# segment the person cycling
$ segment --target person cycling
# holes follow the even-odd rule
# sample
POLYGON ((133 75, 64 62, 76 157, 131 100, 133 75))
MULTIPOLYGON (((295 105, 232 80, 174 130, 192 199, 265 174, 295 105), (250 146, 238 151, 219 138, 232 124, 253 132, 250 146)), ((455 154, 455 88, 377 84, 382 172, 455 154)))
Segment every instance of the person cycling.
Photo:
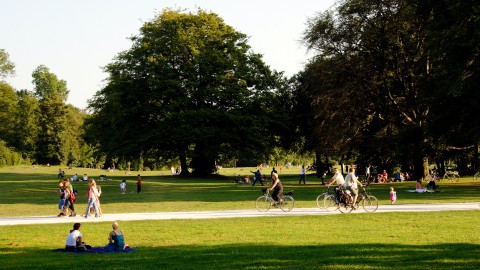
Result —
POLYGON ((356 207, 355 205, 357 201, 358 195, 358 185, 360 185, 360 187, 363 187, 362 183, 358 180, 358 178, 355 174, 355 169, 352 165, 349 170, 349 172, 345 178, 345 185, 346 189, 351 191, 354 195, 353 197, 354 207, 356 207))
POLYGON ((335 192, 337 199, 339 199, 339 195, 340 189, 344 187, 345 183, 344 177, 343 176, 339 171, 337 168, 335 168, 333 177, 331 178, 327 184, 328 189, 332 183, 333 185, 333 182, 336 182, 337 187, 336 188, 336 192, 335 192))
POLYGON ((268 191, 273 190, 272 197, 275 202, 281 204, 283 203, 281 196, 283 192, 283 186, 276 172, 272 172, 272 182, 268 188, 267 187, 267 192, 270 192, 268 191))

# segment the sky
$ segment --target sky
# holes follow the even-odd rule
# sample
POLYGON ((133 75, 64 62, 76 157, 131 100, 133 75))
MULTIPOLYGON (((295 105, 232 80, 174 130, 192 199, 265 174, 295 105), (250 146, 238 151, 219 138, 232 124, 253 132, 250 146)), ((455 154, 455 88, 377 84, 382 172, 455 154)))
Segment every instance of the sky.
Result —
POLYGON ((179 8, 194 12, 199 8, 218 14, 226 23, 249 37, 249 44, 254 52, 263 55, 263 60, 272 69, 284 72, 286 76, 291 76, 303 69, 304 64, 308 62, 309 54, 301 42, 302 33, 306 30, 308 19, 328 9, 334 4, 335 0, 206 0, 202 1, 196 0, 70 0, 0 0, 0 49, 4 49, 9 54, 9 58, 15 65, 16 76, 7 78, 6 81, 17 90, 24 89, 33 91, 32 73, 38 66, 45 65, 60 79, 66 81, 69 94, 67 102, 81 109, 87 108, 88 102, 104 85, 107 75, 101 68, 112 62, 117 53, 130 49, 132 44, 128 37, 137 35, 142 24, 151 20, 165 8, 179 8))

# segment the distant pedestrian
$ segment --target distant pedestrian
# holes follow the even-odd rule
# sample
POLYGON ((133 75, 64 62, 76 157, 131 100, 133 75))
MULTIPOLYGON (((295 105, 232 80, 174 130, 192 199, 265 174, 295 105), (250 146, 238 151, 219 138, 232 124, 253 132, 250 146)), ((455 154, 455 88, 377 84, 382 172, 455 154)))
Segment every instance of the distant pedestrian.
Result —
POLYGON ((121 193, 124 194, 126 193, 126 181, 125 179, 123 180, 122 181, 120 185, 121 193))
POLYGON ((365 175, 367 183, 367 187, 370 183, 371 179, 371 166, 369 163, 367 167, 366 166, 365 175))
POLYGON ((249 171, 253 173, 254 173, 254 180, 252 186, 254 186, 256 182, 261 182, 259 183, 263 186, 264 185, 262 179, 261 174, 259 169, 256 170, 258 171, 252 172, 254 171, 249 171))
POLYGON ((391 204, 394 204, 397 198, 396 193, 397 192, 395 192, 393 187, 391 187, 390 190, 391 190, 390 193, 390 198, 391 204))
POLYGON ((138 174, 137 179, 137 193, 141 193, 142 183, 140 174, 138 174))
POLYGON ((276 171, 275 167, 273 167, 271 173, 271 178, 273 178, 273 174, 276 173, 278 174, 277 169, 276 171))
POLYGON ((306 173, 304 165, 303 164, 301 170, 300 174, 299 183, 300 185, 303 180, 303 184, 305 184, 305 175, 306 173))

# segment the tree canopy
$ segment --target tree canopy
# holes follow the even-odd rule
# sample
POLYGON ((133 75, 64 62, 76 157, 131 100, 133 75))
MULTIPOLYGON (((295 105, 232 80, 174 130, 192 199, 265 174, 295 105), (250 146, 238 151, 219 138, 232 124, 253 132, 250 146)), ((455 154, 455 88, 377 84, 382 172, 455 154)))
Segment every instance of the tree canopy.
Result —
POLYGON ((225 24, 218 15, 200 10, 196 13, 184 13, 174 10, 164 10, 160 15, 143 25, 138 36, 132 38, 133 44, 131 49, 119 54, 114 62, 104 69, 109 73, 108 84, 94 96, 90 104, 93 113, 89 123, 89 130, 98 141, 104 151, 114 156, 145 157, 151 153, 165 158, 180 157, 182 172, 187 173, 187 159, 195 174, 203 175, 215 172, 215 161, 223 155, 242 155, 265 153, 274 140, 273 137, 281 125, 282 111, 274 106, 282 75, 271 71, 258 54, 251 52, 246 35, 225 24))
POLYGON ((301 75, 301 93, 311 100, 312 137, 317 150, 323 152, 334 151, 342 155, 354 154, 365 163, 370 162, 388 167, 400 163, 404 169, 415 170, 420 176, 427 173, 429 157, 441 164, 439 152, 449 146, 472 145, 479 137, 470 133, 478 121, 459 126, 455 121, 465 117, 469 120, 478 107, 469 107, 479 101, 471 98, 479 92, 472 89, 478 85, 478 31, 473 30, 478 24, 478 5, 470 1, 432 1, 422 2, 406 0, 348 0, 339 2, 335 9, 321 13, 311 20, 304 36, 305 45, 317 53, 301 75), (467 7, 473 7, 466 17, 460 12, 467 7), (450 134, 457 134, 454 140, 450 134))

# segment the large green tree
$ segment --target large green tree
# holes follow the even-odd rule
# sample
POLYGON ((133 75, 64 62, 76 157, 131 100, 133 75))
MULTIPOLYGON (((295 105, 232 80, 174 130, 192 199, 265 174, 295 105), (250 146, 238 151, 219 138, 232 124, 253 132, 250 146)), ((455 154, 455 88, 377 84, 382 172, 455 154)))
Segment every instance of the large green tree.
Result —
POLYGON ((40 112, 38 122, 40 129, 38 136, 36 156, 39 163, 44 164, 48 163, 53 164, 61 164, 67 162, 68 154, 65 150, 67 123, 66 115, 67 113, 65 102, 69 93, 65 80, 59 80, 55 74, 51 72, 46 66, 40 65, 32 74, 35 94, 38 98, 40 103, 39 108, 40 112))
POLYGON ((305 34, 305 42, 309 48, 316 51, 318 55, 309 67, 308 73, 314 76, 307 81, 315 81, 315 70, 320 71, 324 75, 319 83, 307 85, 318 102, 315 108, 323 108, 324 115, 318 115, 317 127, 331 127, 320 131, 325 133, 338 132, 345 135, 325 137, 329 142, 336 141, 348 151, 353 148, 371 157, 378 157, 377 162, 387 166, 400 161, 414 168, 419 176, 426 173, 428 157, 432 150, 433 143, 426 128, 431 116, 431 110, 433 105, 431 101, 432 85, 430 73, 432 72, 431 57, 425 49, 426 28, 429 21, 428 15, 419 13, 419 1, 401 0, 349 0, 340 2, 336 9, 322 13, 312 20, 305 34), (333 112, 330 116, 325 112, 325 108, 333 112), (372 151, 372 147, 376 147, 378 151, 372 151))
POLYGON ((311 20, 304 37, 306 45, 317 53, 300 77, 300 93, 312 101, 310 109, 313 128, 309 132, 311 140, 319 139, 315 146, 324 151, 328 151, 329 147, 343 155, 354 153, 363 161, 390 167, 400 164, 416 171, 416 176, 421 177, 428 172, 429 158, 443 166, 446 150, 451 149, 458 151, 473 146, 476 152, 478 140, 478 122, 475 118, 478 114, 479 56, 479 4, 470 0, 452 1, 374 0, 348 0, 339 2, 335 9, 322 13, 311 20))
POLYGON ((246 36, 225 23, 218 15, 200 10, 196 13, 185 13, 174 10, 165 10, 153 20, 144 24, 139 35, 132 38, 133 44, 131 49, 118 55, 115 62, 105 67, 109 75, 106 86, 96 94, 90 105, 93 113, 89 123, 90 130, 105 151, 113 156, 122 157, 126 156, 143 160, 148 153, 156 153, 166 158, 179 157, 183 174, 188 172, 187 161, 196 175, 211 174, 215 169, 215 161, 219 156, 264 155, 279 125, 282 110, 274 107, 281 75, 271 71, 262 60, 260 55, 251 52, 246 36))
POLYGON ((33 94, 33 93, 26 90, 21 90, 17 92, 18 102, 15 118, 15 127, 14 129, 15 139, 14 147, 27 159, 31 159, 35 157, 35 154, 38 136, 40 128, 38 124, 39 112, 39 103, 37 98, 33 94))
MULTIPOLYGON (((458 156, 458 152, 464 157, 466 151, 473 154, 470 173, 479 170, 478 153, 478 144, 480 140, 480 122, 477 118, 480 112, 480 2, 471 0, 444 0, 440 1, 425 1, 423 11, 430 15, 430 24, 427 30, 431 33, 427 38, 426 43, 429 53, 436 61, 431 64, 436 72, 431 75, 436 83, 434 96, 436 104, 432 111, 434 119, 430 125, 430 130, 439 143, 438 151, 440 159, 439 166, 443 166, 443 159, 458 156)), ((467 171, 468 163, 459 161, 457 163, 462 171, 467 171)))
POLYGON ((4 49, 0 49, 0 124, 0 140, 4 141, 11 146, 14 138, 14 115, 17 103, 17 99, 13 88, 2 79, 15 73, 14 68, 15 67, 14 63, 10 61, 8 53, 4 49))

